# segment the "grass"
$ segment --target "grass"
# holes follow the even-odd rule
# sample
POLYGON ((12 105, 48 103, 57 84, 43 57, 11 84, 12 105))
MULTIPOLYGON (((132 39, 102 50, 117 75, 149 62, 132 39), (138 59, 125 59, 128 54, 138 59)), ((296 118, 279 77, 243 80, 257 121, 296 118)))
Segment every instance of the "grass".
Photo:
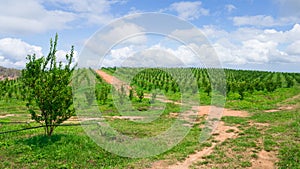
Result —
POLYGON ((240 110, 246 110, 250 112, 260 112, 264 110, 274 109, 278 107, 278 103, 279 103, 298 94, 299 94, 300 89, 298 85, 297 87, 289 88, 280 88, 276 90, 273 92, 261 92, 263 91, 256 92, 252 93, 254 94, 247 93, 243 100, 240 100, 236 98, 228 96, 230 97, 227 98, 226 107, 228 108, 240 110))
MULTIPOLYGON (((145 163, 141 164, 141 159, 134 159, 117 156, 101 148, 92 140, 88 137, 81 126, 70 126, 66 127, 58 127, 53 136, 49 137, 43 135, 44 131, 42 128, 22 131, 21 132, 4 134, 0 135, 0 168, 125 168, 131 166, 143 168, 152 161, 159 159, 166 159, 170 157, 180 160, 184 159, 188 154, 192 153, 202 145, 197 145, 199 133, 198 127, 194 127, 188 135, 177 145, 172 149, 158 156, 144 159, 145 163)), ((174 120, 173 118, 166 118, 170 112, 180 112, 180 107, 171 103, 166 103, 162 115, 152 123, 142 124, 144 123, 137 123, 127 120, 113 120, 109 121, 110 125, 117 129, 120 133, 141 138, 157 135, 170 127, 174 120)), ((0 132, 21 129, 40 125, 34 122, 28 123, 14 123, 12 122, 24 120, 23 116, 27 117, 26 121, 31 118, 25 114, 26 108, 22 112, 18 112, 20 116, 13 116, 5 118, 0 118, 0 132)), ((14 101, 14 104, 6 104, 8 112, 2 114, 9 114, 16 113, 17 107, 22 107, 23 101, 14 101)), ((109 107, 108 105, 99 105, 100 110, 106 109, 105 115, 115 115, 118 113, 107 113, 109 109, 113 112, 116 108, 113 106, 109 107)), ((135 107, 144 106, 144 103, 137 103, 135 107)))
POLYGON ((5 135, 0 136, 1 140, 0 144, 1 154, 1 158, 0 167, 3 168, 87 168, 112 168, 110 167, 122 168, 135 159, 131 159, 117 156, 105 151, 98 146, 87 136, 85 134, 80 126, 76 127, 59 127, 51 138, 37 133, 43 133, 43 129, 40 129, 5 135))
MULTIPOLYGON (((300 109, 299 105, 300 101, 300 97, 293 97, 296 93, 296 88, 290 90, 284 89, 277 91, 266 100, 262 101, 262 105, 258 107, 254 107, 250 109, 254 111, 251 117, 244 118, 236 117, 222 117, 222 120, 228 125, 238 126, 239 130, 239 135, 237 138, 224 141, 222 144, 216 146, 214 152, 203 160, 193 165, 196 168, 200 167, 205 168, 237 168, 252 167, 251 160, 258 159, 258 153, 263 150, 276 154, 279 162, 274 165, 279 168, 300 168, 300 142, 299 138, 300 134, 300 109), (270 113, 264 113, 265 109, 276 108, 279 106, 287 106, 292 104, 295 108, 292 110, 286 110, 270 113), (268 106, 265 106, 266 103, 272 103, 268 106), (287 92, 287 94, 283 96, 283 92, 287 92), (258 125, 261 124, 269 124, 267 125, 258 125), (239 153, 239 157, 235 156, 239 153)), ((249 102, 254 98, 261 98, 264 96, 252 96, 252 98, 245 98, 245 101, 238 101, 233 105, 240 105, 241 108, 245 102, 249 102)), ((229 100, 228 107, 233 106, 229 100)), ((243 110, 250 110, 245 106, 243 110)), ((255 105, 258 103, 250 103, 255 105)))
MULTIPOLYGON (((288 100, 299 93, 299 88, 293 88, 289 89, 279 89, 272 93, 265 93, 259 92, 252 95, 246 94, 244 100, 239 100, 233 95, 226 103, 226 107, 250 111, 251 116, 246 118, 238 117, 221 117, 226 125, 237 126, 240 131, 237 138, 227 140, 221 143, 217 143, 212 154, 206 156, 201 160, 192 166, 196 168, 202 167, 215 168, 243 168, 252 166, 251 160, 259 158, 258 153, 263 150, 270 152, 276 152, 280 161, 276 164, 278 168, 300 168, 300 110, 299 105, 300 101, 299 97, 288 100), (286 105, 296 105, 295 109, 280 111, 272 113, 265 113, 264 110, 278 108, 276 107, 286 105), (255 123, 268 123, 266 126, 255 125, 255 123)), ((162 160, 166 160, 172 163, 179 161, 183 161, 188 155, 204 148, 212 146, 213 139, 210 139, 206 142, 199 144, 199 136, 201 132, 199 128, 199 124, 195 124, 191 129, 184 139, 171 149, 159 155, 146 158, 131 158, 121 157, 105 150, 96 144, 85 132, 81 126, 58 127, 52 137, 43 136, 43 128, 22 131, 17 133, 0 134, 0 168, 145 168, 151 166, 152 161, 162 160)), ((157 101, 152 106, 162 108, 162 112, 159 112, 157 118, 149 123, 138 123, 128 120, 124 120, 107 118, 109 124, 122 134, 139 138, 151 137, 161 133, 170 127, 176 119, 168 117, 170 113, 181 112, 189 109, 189 106, 181 106, 170 103, 162 103, 157 101)), ((11 116, 0 119, 0 132, 38 126, 35 122, 25 123, 31 119, 27 114, 25 103, 21 101, 12 99, 7 102, 2 100, 0 102, 0 116, 8 114, 14 114, 17 116, 11 116)), ((114 104, 110 95, 106 105, 97 104, 103 116, 119 116, 120 114, 114 104)), ((142 103, 135 101, 129 112, 134 113, 146 113, 152 107, 148 99, 143 99, 142 103)), ((201 104, 209 104, 210 100, 204 93, 199 93, 203 98, 201 104)), ((234 132, 234 130, 226 130, 228 134, 234 132)), ((179 96, 169 97, 175 100, 179 96)), ((124 109, 129 107, 123 106, 124 109)))

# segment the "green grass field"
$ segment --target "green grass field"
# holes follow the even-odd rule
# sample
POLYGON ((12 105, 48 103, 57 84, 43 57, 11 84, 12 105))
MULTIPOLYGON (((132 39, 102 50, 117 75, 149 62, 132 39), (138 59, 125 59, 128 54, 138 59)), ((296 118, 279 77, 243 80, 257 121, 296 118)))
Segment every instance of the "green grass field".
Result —
MULTIPOLYGON (((161 161, 170 165, 175 163, 184 161, 189 155, 208 147, 211 147, 213 143, 217 143, 212 152, 193 163, 189 168, 238 168, 253 167, 255 161, 260 159, 260 153, 263 151, 276 155, 275 166, 278 168, 300 168, 300 87, 297 85, 290 88, 279 88, 272 92, 268 92, 256 91, 252 93, 245 92, 245 97, 241 100, 238 95, 232 93, 227 96, 225 107, 231 109, 248 111, 250 117, 222 117, 222 120, 226 125, 238 127, 239 131, 237 137, 232 138, 220 143, 214 139, 217 135, 213 136, 205 142, 199 143, 199 136, 202 128, 198 128, 205 122, 201 116, 192 127, 189 133, 181 142, 171 149, 161 154, 152 157, 142 158, 133 158, 121 157, 105 150, 99 146, 88 136, 80 125, 74 126, 61 126, 56 129, 52 137, 44 136, 44 128, 39 128, 7 133, 1 133, 4 132, 39 126, 39 124, 32 121, 27 110, 25 102, 18 99, 4 99, 0 101, 0 168, 151 168, 152 164, 158 161, 161 161), (271 109, 277 110, 273 112, 264 112, 271 109)), ((170 113, 178 113, 189 109, 187 106, 180 109, 180 105, 155 101, 155 107, 163 108, 163 112, 157 115, 155 121, 148 123, 137 123, 123 119, 114 119, 111 117, 120 115, 110 94, 105 103, 98 101, 98 106, 107 122, 119 132, 125 135, 141 138, 154 136, 164 131, 171 126, 175 118, 170 115, 170 113)), ((150 107, 149 99, 145 98, 140 102, 135 99, 133 106, 135 110, 131 111, 128 107, 123 106, 123 111, 128 111, 134 115, 138 113, 142 113, 150 107)), ((201 99, 200 101, 202 105, 206 105, 210 102, 210 98, 204 92, 200 92, 201 99)), ((169 93, 168 99, 175 101, 177 97, 169 93)), ((235 132, 232 130, 228 130, 227 133, 235 132)), ((157 111, 153 110, 154 115, 157 111)))

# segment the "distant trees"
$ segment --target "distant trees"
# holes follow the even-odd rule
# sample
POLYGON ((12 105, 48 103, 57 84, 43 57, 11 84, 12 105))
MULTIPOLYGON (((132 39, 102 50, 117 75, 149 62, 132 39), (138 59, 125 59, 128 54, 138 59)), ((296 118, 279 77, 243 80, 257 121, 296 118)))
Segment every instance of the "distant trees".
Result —
POLYGON ((58 36, 57 34, 54 41, 50 40, 50 49, 49 54, 45 57, 37 58, 36 55, 27 55, 28 64, 27 62, 26 67, 22 72, 22 77, 21 77, 23 84, 29 89, 26 93, 27 106, 32 118, 36 121, 44 125, 46 135, 51 136, 55 128, 64 121, 70 118, 74 113, 74 109, 72 106, 73 101, 71 87, 70 85, 72 72, 73 72, 76 66, 72 66, 72 63, 74 55, 74 47, 72 46, 70 54, 66 54, 65 63, 57 62, 56 57, 56 51, 58 36), (39 110, 35 109, 38 107, 39 110))

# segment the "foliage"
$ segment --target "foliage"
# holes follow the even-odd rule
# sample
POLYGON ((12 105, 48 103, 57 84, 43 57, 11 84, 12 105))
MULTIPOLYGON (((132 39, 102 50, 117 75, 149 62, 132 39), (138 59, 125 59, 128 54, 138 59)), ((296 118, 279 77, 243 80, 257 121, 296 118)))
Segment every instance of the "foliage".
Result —
POLYGON ((123 85, 121 85, 121 87, 119 91, 118 90, 119 101, 121 105, 124 104, 125 99, 126 97, 126 93, 125 89, 123 85))
POLYGON ((65 66, 60 60, 59 64, 56 59, 56 49, 58 37, 57 34, 54 41, 50 40, 50 51, 47 57, 36 58, 36 55, 28 55, 27 60, 26 68, 22 72, 22 81, 24 86, 28 87, 28 90, 26 98, 27 102, 27 106, 32 118, 33 119, 38 122, 45 126, 45 134, 51 136, 55 128, 64 121, 70 118, 74 113, 74 109, 72 106, 72 96, 70 84, 71 80, 70 78, 75 67, 76 66, 72 67, 72 62, 74 54, 74 47, 72 46, 70 54, 66 54, 66 61, 65 66), (35 104, 39 109, 39 111, 35 109, 35 104))
MULTIPOLYGON (((201 68, 188 68, 190 69, 182 68, 129 68, 123 67, 118 69, 118 74, 114 74, 121 80, 133 79, 129 82, 132 87, 141 89, 146 93, 150 93, 154 90, 159 90, 164 92, 164 94, 171 98, 178 93, 184 93, 189 94, 192 96, 196 94, 198 89, 198 91, 201 97, 202 104, 210 103, 210 97, 221 95, 227 96, 226 100, 235 100, 237 99, 243 101, 247 97, 256 93, 262 92, 266 95, 276 92, 276 90, 283 88, 292 88, 298 84, 300 80, 300 73, 294 73, 273 72, 261 71, 240 70, 224 69, 217 69, 211 68, 207 69, 201 68), (222 84, 222 79, 219 78, 220 71, 225 73, 226 82, 222 84), (193 78, 186 76, 186 70, 190 70, 194 76, 193 78), (239 97, 231 97, 236 94, 239 97), (132 76, 134 78, 127 78, 132 76)), ((114 73, 117 68, 103 68, 101 69, 109 73, 114 73)))
MULTIPOLYGON (((152 162, 158 160, 169 160, 175 163, 178 160, 183 160, 189 155, 197 151, 202 150, 204 146, 211 146, 215 143, 219 144, 214 147, 212 154, 203 157, 201 161, 195 164, 195 168, 235 168, 250 167, 253 159, 257 159, 261 150, 276 151, 279 161, 276 165, 280 168, 299 168, 299 116, 299 97, 293 97, 299 94, 299 80, 299 73, 282 73, 234 70, 225 70, 227 78, 227 102, 226 106, 237 109, 249 110, 251 117, 223 117, 222 120, 228 125, 238 126, 239 132, 237 138, 228 139, 220 144, 212 137, 207 143, 199 144, 199 135, 201 131, 199 127, 202 123, 192 126, 190 133, 176 146, 164 153, 151 158, 135 159, 120 157, 110 153, 98 146, 88 137, 80 126, 59 127, 51 138, 37 134, 43 129, 36 129, 0 135, 0 168, 149 168, 152 162), (273 113, 263 113, 264 110, 281 106, 282 102, 289 105, 298 105, 296 110, 286 110, 273 113), (244 97, 242 101, 237 83, 245 83, 243 93, 244 97), (265 88, 269 81, 273 81, 272 85, 276 86, 275 90, 270 92, 265 88), (258 124, 259 123, 267 123, 271 126, 258 124)), ((167 103, 163 113, 154 121, 150 123, 136 123, 130 120, 113 119, 107 116, 119 116, 118 109, 114 104, 110 92, 111 86, 105 83, 101 78, 97 76, 95 91, 99 108, 109 124, 125 135, 143 138, 158 135, 172 125, 174 119, 170 116, 170 112, 180 113, 181 109, 179 105, 167 103)), ((13 114, 17 115, 0 119, 0 131, 6 131, 40 125, 34 122, 24 123, 30 119, 25 113, 25 105, 22 99, 23 88, 20 79, 12 80, 0 81, 0 89, 4 95, 0 101, 0 115, 13 114), (8 90, 12 90, 12 94, 9 98, 8 90), (14 123, 24 121, 23 123, 14 123)), ((192 94, 193 90, 188 78, 184 77, 175 80, 161 72, 154 70, 145 71, 138 74, 132 88, 133 89, 141 88, 145 95, 141 103, 133 95, 132 104, 135 109, 152 106, 149 101, 153 96, 145 93, 155 91, 155 85, 159 95, 162 91, 169 99, 181 94, 178 84, 182 84, 188 94, 192 94), (164 88, 167 83, 169 87, 167 94, 164 88), (146 77, 149 73, 153 73, 152 77, 146 77)), ((204 90, 206 81, 215 89, 215 80, 210 80, 205 69, 195 69, 193 71, 196 78, 201 99, 207 99, 214 95, 214 91, 208 97, 204 90)), ((163 106, 164 104, 157 99, 153 105, 163 106)), ((138 115, 144 113, 143 111, 136 111, 138 115)), ((232 129, 226 132, 236 133, 232 129)), ((114 67, 111 71, 115 71, 114 67)), ((121 107, 125 107, 126 103, 121 107)))
POLYGON ((139 99, 139 102, 141 102, 144 97, 144 91, 142 89, 138 88, 136 91, 137 95, 139 99))

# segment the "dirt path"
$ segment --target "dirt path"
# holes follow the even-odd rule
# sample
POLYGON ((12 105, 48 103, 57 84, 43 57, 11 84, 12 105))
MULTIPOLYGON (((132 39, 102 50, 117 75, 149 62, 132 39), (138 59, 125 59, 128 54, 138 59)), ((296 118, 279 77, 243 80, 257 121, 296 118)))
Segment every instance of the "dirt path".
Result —
MULTIPOLYGON (((279 105, 279 107, 275 109, 266 110, 263 112, 269 113, 276 112, 284 110, 292 110, 298 108, 300 106, 299 102, 298 104, 288 105, 279 105)), ((294 96, 283 101, 282 103, 286 103, 296 100, 300 98, 300 94, 299 94, 295 96, 294 96)))
POLYGON ((113 76, 108 74, 105 72, 101 70, 95 70, 95 71, 103 80, 109 84, 113 85, 113 86, 116 90, 120 90, 122 86, 123 86, 127 94, 129 93, 130 86, 126 83, 120 80, 113 76))
POLYGON ((175 164, 171 165, 169 165, 168 166, 167 161, 158 161, 153 163, 151 169, 187 169, 194 163, 202 159, 202 157, 209 155, 212 153, 215 146, 220 144, 226 140, 229 139, 236 138, 238 135, 239 129, 233 126, 227 126, 223 123, 225 122, 220 122, 217 127, 215 131, 213 133, 213 139, 219 142, 217 143, 213 142, 211 147, 206 147, 200 151, 197 152, 188 156, 183 162, 179 162, 175 164), (232 132, 227 133, 229 132, 226 131, 231 130, 232 132))

